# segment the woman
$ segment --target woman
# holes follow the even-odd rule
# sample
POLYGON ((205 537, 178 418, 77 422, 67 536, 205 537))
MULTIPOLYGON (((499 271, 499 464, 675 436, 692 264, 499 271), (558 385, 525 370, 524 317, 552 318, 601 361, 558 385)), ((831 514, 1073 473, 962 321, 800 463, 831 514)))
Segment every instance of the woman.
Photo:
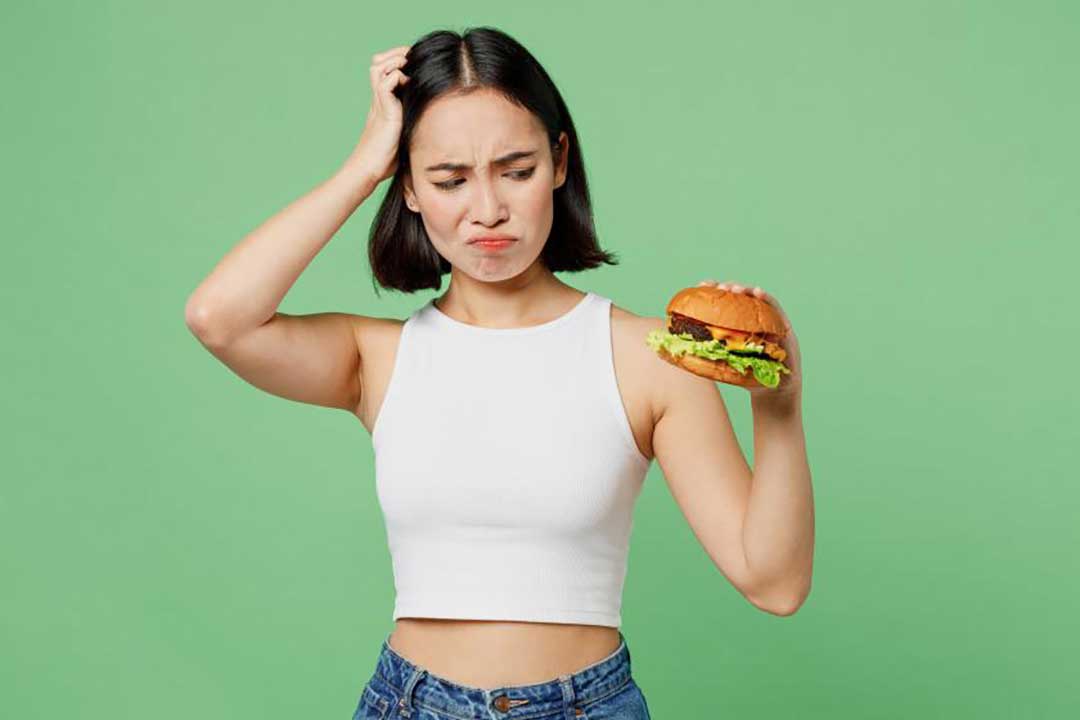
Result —
MULTIPOLYGON (((187 324, 208 349, 249 383, 281 397, 350 411, 370 431, 375 452, 377 492, 386 523, 395 581, 394 631, 384 641, 353 718, 410 717, 648 718, 646 700, 631 674, 620 609, 632 510, 652 458, 656 457, 680 507, 717 567, 756 606, 779 615, 794 612, 809 590, 813 519, 800 416, 801 386, 794 332, 785 343, 792 374, 782 390, 753 393, 758 469, 753 475, 742 456, 716 385, 658 359, 642 340, 667 318, 636 316, 592 292, 582 293, 554 276, 616 262, 596 241, 582 157, 568 110, 547 74, 522 46, 496 29, 478 28, 461 35, 443 30, 374 56, 369 73, 374 97, 358 145, 332 177, 267 221, 228 253, 187 302, 187 324), (449 272, 449 288, 403 320, 336 313, 295 316, 276 311, 285 293, 352 212, 392 176, 372 228, 368 256, 377 284, 407 292, 439 287, 449 272)), ((724 285, 775 301, 760 289, 724 285)))

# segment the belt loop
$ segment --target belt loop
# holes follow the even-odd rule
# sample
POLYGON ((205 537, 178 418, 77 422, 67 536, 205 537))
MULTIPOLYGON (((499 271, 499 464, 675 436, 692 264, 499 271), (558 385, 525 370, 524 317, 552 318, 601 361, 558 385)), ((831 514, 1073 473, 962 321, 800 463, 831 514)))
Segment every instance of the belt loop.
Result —
POLYGON ((575 706, 576 700, 571 675, 563 675, 558 677, 563 695, 563 710, 564 720, 576 720, 575 706))
POLYGON ((412 713, 412 695, 417 684, 427 672, 423 667, 416 667, 406 683, 403 694, 398 704, 399 708, 399 715, 408 718, 412 713))

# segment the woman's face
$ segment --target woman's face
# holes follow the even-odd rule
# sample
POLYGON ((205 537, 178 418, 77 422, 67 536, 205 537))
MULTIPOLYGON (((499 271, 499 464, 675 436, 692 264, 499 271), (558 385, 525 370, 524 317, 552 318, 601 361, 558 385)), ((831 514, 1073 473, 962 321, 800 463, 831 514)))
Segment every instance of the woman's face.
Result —
POLYGON ((409 174, 403 180, 406 203, 411 210, 420 213, 425 228, 437 252, 459 270, 476 279, 489 282, 512 278, 529 268, 540 255, 553 223, 553 190, 564 183, 568 140, 565 133, 560 134, 557 164, 542 124, 533 114, 489 90, 481 90, 465 96, 444 96, 432 102, 423 112, 412 137, 409 174), (504 247, 486 247, 469 241, 484 235, 507 235, 515 239, 504 247))

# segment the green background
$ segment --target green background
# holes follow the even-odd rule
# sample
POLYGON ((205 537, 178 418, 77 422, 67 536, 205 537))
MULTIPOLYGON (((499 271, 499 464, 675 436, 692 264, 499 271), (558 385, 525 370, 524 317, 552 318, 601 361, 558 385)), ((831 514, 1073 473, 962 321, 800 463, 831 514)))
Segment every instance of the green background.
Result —
MULTIPOLYGON (((935 2, 900 3, 502 3, 5 3, 0 32, 3 42, 3 450, 0 468, 0 696, 11 718, 348 718, 392 624, 393 584, 366 431, 348 414, 281 400, 247 385, 201 347, 183 323, 186 297, 226 251, 269 216, 328 177, 356 144, 370 100, 369 57, 437 28, 492 24, 520 39, 548 69, 572 111, 586 160, 602 244, 623 263, 563 279, 639 314, 659 316, 674 290, 707 278, 759 284, 777 296, 793 321, 804 359, 804 412, 817 518, 814 590, 790 618, 757 611, 725 581, 699 546, 653 463, 636 511, 623 618, 635 672, 655 718, 1060 718, 1077 713, 1077 421, 1075 269, 1078 255, 1080 9, 1068 2, 935 2)), ((335 310, 402 318, 435 293, 374 295, 365 253, 366 234, 385 183, 310 266, 280 306, 291 314, 335 310)), ((752 440, 748 398, 739 387, 722 388, 748 457, 752 440)))

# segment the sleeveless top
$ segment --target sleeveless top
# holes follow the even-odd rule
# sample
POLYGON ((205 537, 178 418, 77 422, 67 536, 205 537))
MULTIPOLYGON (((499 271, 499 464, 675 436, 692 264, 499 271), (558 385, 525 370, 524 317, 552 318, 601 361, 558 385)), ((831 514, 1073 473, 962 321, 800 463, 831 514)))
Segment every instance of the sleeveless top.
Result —
POLYGON ((530 621, 621 626, 621 598, 625 579, 633 510, 651 462, 638 449, 616 385, 611 342, 610 299, 590 292, 568 313, 541 325, 503 329, 478 327, 450 318, 429 301, 405 320, 387 389, 372 432, 377 497, 384 518, 396 592, 393 618, 414 617, 530 621))

